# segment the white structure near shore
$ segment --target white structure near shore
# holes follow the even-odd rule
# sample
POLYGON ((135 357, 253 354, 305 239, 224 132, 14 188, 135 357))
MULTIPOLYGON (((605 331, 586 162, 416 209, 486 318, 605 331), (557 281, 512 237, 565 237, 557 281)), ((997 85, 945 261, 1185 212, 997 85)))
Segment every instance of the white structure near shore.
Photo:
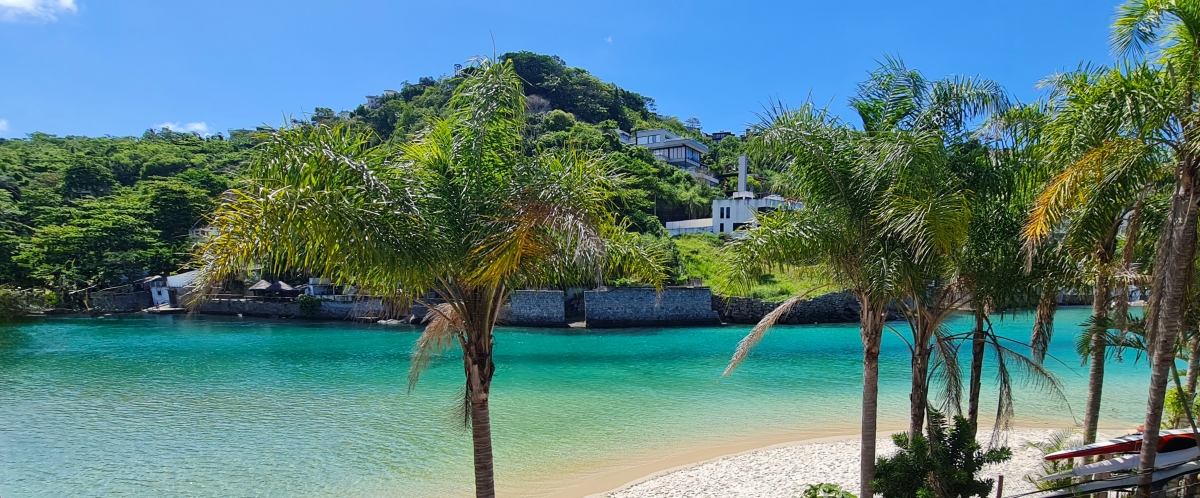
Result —
POLYGON ((731 198, 714 200, 712 206, 712 217, 697 219, 667 222, 665 227, 670 236, 693 233, 734 234, 739 228, 753 223, 757 214, 769 212, 782 208, 791 209, 798 209, 802 207, 801 203, 788 200, 778 195, 768 195, 758 199, 747 187, 748 166, 746 154, 739 156, 738 189, 731 198))

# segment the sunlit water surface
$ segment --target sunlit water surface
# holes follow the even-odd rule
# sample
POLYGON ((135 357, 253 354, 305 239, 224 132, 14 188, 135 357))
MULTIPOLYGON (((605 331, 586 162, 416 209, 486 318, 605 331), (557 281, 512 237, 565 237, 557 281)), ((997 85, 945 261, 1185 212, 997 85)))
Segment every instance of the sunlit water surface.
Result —
MULTIPOLYGON (((359 325, 176 317, 54 319, 0 330, 0 496, 456 496, 473 490, 470 439, 456 413, 463 379, 456 352, 434 363, 413 392, 407 393, 408 352, 417 336, 417 329, 359 325)), ((856 432, 862 372, 857 325, 779 326, 731 377, 719 377, 747 326, 596 331, 499 328, 496 340, 497 371, 491 397, 497 479, 509 494, 556 488, 573 474, 653 453, 801 431, 856 432)), ((1147 376, 1146 361, 1134 363, 1132 354, 1108 367, 1102 423, 1110 427, 1135 427, 1143 414, 1147 376)), ((1052 354, 1063 361, 1046 363, 1060 378, 1077 417, 1085 399, 1086 371, 1073 351, 1073 338, 1089 311, 1076 307, 1058 312, 1052 354)), ((905 343, 889 332, 881 358, 881 418, 896 425, 907 416, 908 352, 905 343)), ((1031 386, 1017 389, 1018 423, 1068 426, 1073 419, 1066 406, 1031 386)), ((996 322, 1001 333, 1023 341, 1030 331, 1030 316, 996 322)), ((961 316, 952 323, 953 330, 968 330, 970 321, 961 316)))

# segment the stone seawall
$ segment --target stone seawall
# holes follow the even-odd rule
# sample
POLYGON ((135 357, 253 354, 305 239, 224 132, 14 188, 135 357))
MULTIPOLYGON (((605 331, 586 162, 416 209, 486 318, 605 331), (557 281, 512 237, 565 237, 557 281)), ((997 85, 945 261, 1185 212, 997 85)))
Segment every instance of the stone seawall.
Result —
MULTIPOLYGON (((835 292, 804 300, 794 305, 788 314, 780 319, 777 324, 815 324, 838 323, 858 323, 861 307, 855 297, 850 292, 835 292)), ((772 302, 754 298, 714 296, 712 298, 712 307, 725 323, 755 324, 779 306, 782 302, 772 302)), ((896 310, 888 310, 888 321, 904 319, 896 310)))
POLYGON ((660 295, 654 288, 614 288, 607 290, 588 291, 584 293, 584 309, 586 325, 591 328, 609 328, 654 325, 715 325, 720 323, 720 319, 712 307, 713 297, 708 287, 683 288, 665 288, 660 295))
POLYGON ((346 320, 364 317, 381 317, 384 313, 383 305, 379 300, 375 299, 346 302, 342 301, 321 300, 321 307, 314 313, 305 314, 296 302, 247 300, 239 299, 215 299, 204 302, 197 311, 202 314, 225 315, 239 315, 254 317, 278 317, 346 320))
POLYGON ((501 324, 513 326, 544 327, 565 327, 567 323, 565 315, 565 299, 564 292, 560 290, 518 290, 510 293, 509 302, 501 313, 501 324))
POLYGON ((89 296, 89 307, 92 311, 103 312, 139 312, 153 305, 151 295, 149 291, 138 291, 127 293, 120 293, 100 292, 94 293, 89 296))

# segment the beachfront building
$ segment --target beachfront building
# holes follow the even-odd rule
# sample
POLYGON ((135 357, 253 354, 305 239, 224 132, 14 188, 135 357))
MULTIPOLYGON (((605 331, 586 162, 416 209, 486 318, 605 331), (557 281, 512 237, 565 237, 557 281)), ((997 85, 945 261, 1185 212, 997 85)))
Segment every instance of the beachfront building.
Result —
POLYGON ((665 223, 665 227, 671 236, 693 233, 708 233, 736 235, 735 231, 742 227, 753 223, 756 215, 780 209, 799 209, 803 205, 796 201, 788 200, 778 195, 769 195, 759 198, 747 188, 748 168, 746 155, 740 155, 739 160, 738 189, 731 198, 714 200, 712 206, 712 216, 708 218, 674 221, 665 223))
POLYGON ((636 145, 649 149, 657 157, 662 159, 668 163, 692 173, 697 178, 714 185, 719 184, 719 179, 712 175, 707 168, 701 165, 701 156, 709 151, 708 147, 694 139, 680 136, 668 130, 659 129, 635 131, 633 138, 636 145))

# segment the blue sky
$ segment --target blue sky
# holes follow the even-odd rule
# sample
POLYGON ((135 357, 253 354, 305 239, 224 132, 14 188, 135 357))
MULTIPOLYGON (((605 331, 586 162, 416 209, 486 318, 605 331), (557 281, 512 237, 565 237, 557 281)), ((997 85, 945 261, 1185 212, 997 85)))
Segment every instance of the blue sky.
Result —
POLYGON ((797 104, 809 96, 842 112, 855 84, 887 54, 897 55, 927 75, 978 74, 995 79, 1023 101, 1037 97, 1036 81, 1054 71, 1074 68, 1082 61, 1109 63, 1108 30, 1118 0, 840 0, 799 0, 787 2, 347 1, 284 1, 0 0, 0 137, 21 137, 36 130, 61 135, 134 135, 163 124, 210 133, 283 122, 285 114, 298 115, 319 106, 350 110, 383 89, 398 89, 402 81, 451 72, 453 64, 496 51, 526 50, 559 55, 570 65, 586 68, 600 78, 657 99, 659 113, 700 119, 706 131, 740 131, 769 98, 797 104))

